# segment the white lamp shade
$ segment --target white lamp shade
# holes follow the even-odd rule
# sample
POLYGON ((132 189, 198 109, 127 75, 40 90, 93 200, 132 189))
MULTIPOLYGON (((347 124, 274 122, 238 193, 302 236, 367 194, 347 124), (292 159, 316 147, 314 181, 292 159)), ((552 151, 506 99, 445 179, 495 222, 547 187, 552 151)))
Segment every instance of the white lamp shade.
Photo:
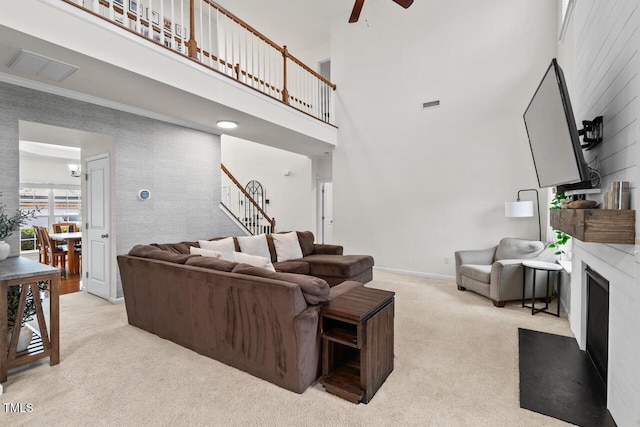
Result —
POLYGON ((505 202, 505 217, 534 217, 533 201, 521 201, 519 202, 505 202))

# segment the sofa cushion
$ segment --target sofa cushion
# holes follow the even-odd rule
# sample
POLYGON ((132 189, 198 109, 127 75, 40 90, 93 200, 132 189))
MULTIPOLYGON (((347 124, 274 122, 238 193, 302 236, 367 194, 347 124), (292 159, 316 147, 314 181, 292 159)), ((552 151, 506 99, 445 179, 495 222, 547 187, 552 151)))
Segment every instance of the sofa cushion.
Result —
POLYGON ((297 233, 294 231, 289 233, 275 234, 271 234, 277 256, 277 261, 282 262, 299 259, 303 257, 302 252, 297 233))
POLYGON ((460 274, 480 282, 488 284, 490 283, 491 271, 491 265, 482 265, 464 264, 460 266, 460 274))
POLYGON ((129 255, 152 259, 155 259, 179 264, 183 264, 190 258, 197 255, 180 254, 163 250, 155 246, 149 245, 136 245, 129 251, 129 255))
POLYGON ((268 246, 266 236, 264 233, 259 235, 251 236, 242 236, 236 238, 238 242, 240 248, 240 252, 251 255, 263 257, 271 259, 271 255, 268 246))
POLYGON ((271 262, 270 258, 260 256, 252 255, 240 252, 233 252, 233 258, 234 262, 247 264, 256 267, 268 270, 268 271, 275 272, 275 268, 271 262))
POLYGON ((309 264, 305 262, 297 261, 288 261, 284 262, 274 262, 273 264, 276 271, 281 272, 289 273, 302 274, 306 275, 309 274, 309 264))
POLYGON ((218 251, 211 250, 200 248, 195 247, 191 247, 190 250, 190 254, 195 254, 200 255, 204 257, 221 258, 222 258, 222 253, 218 251))
POLYGON ((516 238, 503 238, 500 242, 496 250, 495 261, 506 259, 523 259, 536 257, 538 255, 544 250, 545 245, 540 241, 533 241, 516 238))
POLYGON ((315 239, 313 233, 310 231, 299 231, 295 233, 297 233, 300 246, 302 251, 302 255, 305 256, 312 255, 314 251, 314 241, 315 239))
POLYGON ((171 252, 181 254, 190 254, 190 247, 199 247, 198 242, 179 242, 181 243, 157 244, 155 243, 151 245, 160 249, 171 252))
POLYGON ((226 238, 212 241, 208 240, 200 240, 198 241, 200 248, 208 250, 216 251, 222 253, 222 259, 229 261, 233 261, 232 253, 236 250, 235 246, 234 237, 230 237, 226 238))
POLYGON ((275 272, 270 272, 264 269, 243 264, 239 264, 233 269, 232 273, 244 274, 282 281, 299 285, 304 297, 308 304, 313 305, 328 301, 330 294, 330 289, 328 283, 324 280, 320 278, 298 274, 275 272))
POLYGON ((238 265, 237 263, 217 258, 206 257, 200 256, 195 256, 188 259, 185 264, 195 266, 201 267, 227 272, 231 272, 234 267, 238 265))
POLYGON ((309 263, 309 274, 313 276, 325 276, 349 278, 357 275, 368 269, 373 267, 374 263, 373 257, 365 255, 337 255, 316 254, 307 256, 299 260, 309 263))

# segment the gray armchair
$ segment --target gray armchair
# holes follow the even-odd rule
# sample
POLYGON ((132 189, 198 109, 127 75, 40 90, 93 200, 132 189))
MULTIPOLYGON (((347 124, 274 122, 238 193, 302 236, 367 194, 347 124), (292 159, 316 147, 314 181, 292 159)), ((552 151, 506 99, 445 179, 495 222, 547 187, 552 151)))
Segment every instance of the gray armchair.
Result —
MULTIPOLYGON (((553 262, 557 259, 554 248, 550 248, 548 243, 514 238, 503 238, 497 247, 481 250, 467 250, 455 252, 456 276, 456 281, 459 290, 469 290, 490 298, 496 307, 504 307, 506 301, 522 299, 523 274, 524 268, 521 261, 530 260, 553 262)), ((546 298, 546 287, 537 285, 535 298, 546 298)), ((525 291, 525 298, 531 298, 532 283, 528 282, 525 291)), ((544 275, 538 275, 536 282, 545 280, 544 275)))

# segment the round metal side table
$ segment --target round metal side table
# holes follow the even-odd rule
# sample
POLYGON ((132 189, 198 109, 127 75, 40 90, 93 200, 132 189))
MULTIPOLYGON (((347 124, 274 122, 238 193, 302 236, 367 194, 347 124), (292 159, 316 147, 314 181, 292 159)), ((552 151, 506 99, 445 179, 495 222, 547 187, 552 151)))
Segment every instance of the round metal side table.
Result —
MULTIPOLYGON (((561 288, 560 273, 563 269, 561 265, 554 263, 538 261, 523 261, 522 265, 524 266, 523 276, 522 299, 522 307, 531 308, 531 314, 534 315, 537 313, 542 312, 560 317, 560 290, 561 288), (546 291, 545 306, 541 308, 535 308, 536 271, 546 271, 547 275, 546 286, 546 291), (557 272, 557 297, 558 301, 556 314, 549 311, 549 301, 552 295, 549 294, 550 276, 552 272, 557 272), (525 290, 527 267, 533 271, 531 300, 531 305, 526 305, 525 290)), ((553 289, 551 293, 553 295, 553 289)))

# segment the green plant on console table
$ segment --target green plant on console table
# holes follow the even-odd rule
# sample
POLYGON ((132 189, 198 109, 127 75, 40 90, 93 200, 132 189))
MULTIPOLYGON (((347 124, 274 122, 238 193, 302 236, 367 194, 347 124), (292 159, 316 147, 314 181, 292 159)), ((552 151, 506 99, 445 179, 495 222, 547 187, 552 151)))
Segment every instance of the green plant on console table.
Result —
MULTIPOLYGON (((553 227, 551 228, 556 235, 556 242, 549 245, 549 247, 556 249, 555 255, 561 255, 566 253, 562 250, 562 246, 568 242, 571 237, 567 234, 560 230, 553 227)), ((550 210, 562 209, 562 205, 561 202, 570 199, 562 192, 556 192, 554 197, 551 202, 550 210)))
MULTIPOLYGON (((22 225, 25 225, 30 219, 34 219, 39 211, 38 209, 28 210, 16 210, 16 212, 12 214, 5 212, 6 205, 0 201, 0 240, 3 240, 13 234, 13 232, 18 231, 22 225)), ((2 196, 1 192, 0 196, 2 196)))

